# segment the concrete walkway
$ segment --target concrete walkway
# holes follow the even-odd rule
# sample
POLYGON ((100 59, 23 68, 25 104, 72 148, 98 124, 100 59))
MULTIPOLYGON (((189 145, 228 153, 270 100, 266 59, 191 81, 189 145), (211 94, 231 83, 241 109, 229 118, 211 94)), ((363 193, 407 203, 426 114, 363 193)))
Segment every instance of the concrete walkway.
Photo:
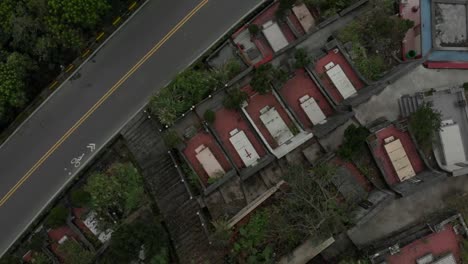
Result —
POLYGON ((374 120, 379 117, 385 117, 391 121, 398 119, 399 113, 398 99, 405 94, 412 94, 427 89, 436 88, 434 89, 463 84, 464 82, 468 82, 468 70, 460 70, 444 69, 438 70, 425 68, 421 65, 410 72, 392 84, 387 86, 381 93, 375 96, 371 97, 371 99, 355 108, 356 117, 362 124, 366 124, 374 120))
POLYGON ((394 232, 423 220, 424 217, 439 211, 445 207, 444 198, 450 195, 461 191, 468 192, 468 176, 455 177, 449 178, 438 184, 407 197, 401 198, 393 201, 387 207, 383 209, 367 222, 348 231, 349 238, 359 247, 363 247, 376 240, 384 238, 394 232))

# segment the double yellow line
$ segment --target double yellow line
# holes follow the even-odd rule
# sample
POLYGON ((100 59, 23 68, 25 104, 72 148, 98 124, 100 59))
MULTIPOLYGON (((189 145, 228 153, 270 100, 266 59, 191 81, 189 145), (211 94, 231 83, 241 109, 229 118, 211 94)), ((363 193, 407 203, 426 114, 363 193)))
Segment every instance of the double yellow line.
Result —
POLYGON ((68 137, 88 119, 90 115, 94 113, 116 90, 156 52, 160 49, 162 45, 166 42, 192 17, 204 6, 208 3, 209 0, 203 0, 189 13, 169 32, 143 57, 109 90, 72 126, 57 142, 53 145, 15 185, 4 195, 0 201, 0 207, 4 205, 8 200, 24 183, 63 143, 68 137))

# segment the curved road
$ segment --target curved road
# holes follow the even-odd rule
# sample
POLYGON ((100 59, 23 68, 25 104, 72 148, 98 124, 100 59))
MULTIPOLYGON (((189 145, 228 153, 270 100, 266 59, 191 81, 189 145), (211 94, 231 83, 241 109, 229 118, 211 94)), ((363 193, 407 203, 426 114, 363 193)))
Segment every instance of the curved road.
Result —
POLYGON ((264 0, 150 0, 147 4, 127 23, 85 64, 76 72, 75 76, 61 86, 19 129, 12 137, 0 147, 0 256, 4 254, 7 250, 42 210, 92 156, 114 136, 129 119, 145 105, 152 93, 169 82, 174 76, 197 58, 238 21, 264 0), (97 146, 93 153, 87 146, 92 143, 97 146))

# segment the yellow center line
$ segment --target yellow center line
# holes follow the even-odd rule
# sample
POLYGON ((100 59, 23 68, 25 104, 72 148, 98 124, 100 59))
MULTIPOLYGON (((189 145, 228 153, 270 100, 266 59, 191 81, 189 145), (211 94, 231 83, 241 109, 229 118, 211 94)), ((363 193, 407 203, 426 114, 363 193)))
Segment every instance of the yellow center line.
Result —
POLYGON ((203 0, 173 28, 143 57, 109 90, 67 131, 34 165, 8 192, 0 201, 0 207, 4 205, 8 200, 27 179, 53 154, 57 148, 61 146, 66 139, 89 118, 89 116, 95 112, 116 90, 156 52, 160 49, 162 45, 166 42, 192 17, 204 6, 208 3, 209 0, 203 0))

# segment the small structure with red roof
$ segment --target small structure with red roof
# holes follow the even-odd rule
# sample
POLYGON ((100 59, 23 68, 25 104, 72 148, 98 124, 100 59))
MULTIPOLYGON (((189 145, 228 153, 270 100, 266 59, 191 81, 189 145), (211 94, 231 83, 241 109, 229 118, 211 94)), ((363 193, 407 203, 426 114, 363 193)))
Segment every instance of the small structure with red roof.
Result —
MULTIPOLYGON (((292 12, 286 12, 285 17, 280 20, 277 17, 277 13, 280 3, 276 1, 256 16, 246 25, 233 34, 232 39, 236 46, 237 46, 246 62, 251 65, 258 65, 271 61, 276 52, 286 47, 300 36, 305 35, 305 30, 297 16, 292 12), (257 32, 252 32, 254 27, 257 32)), ((303 14, 305 11, 301 9, 303 14)), ((306 25, 306 27, 311 27, 306 25)))
POLYGON ((379 128, 367 139, 372 153, 388 185, 392 186, 414 177, 426 169, 425 165, 419 154, 415 144, 412 139, 408 131, 393 124, 389 124, 379 128))
POLYGON ((357 94, 359 90, 365 87, 365 83, 355 71, 350 63, 337 45, 334 48, 330 49, 322 56, 318 58, 315 58, 315 65, 314 69, 327 93, 335 104, 340 104, 345 100, 357 94))
POLYGON ((179 149, 190 166, 196 173, 199 177, 204 187, 206 187, 218 179, 235 175, 234 167, 222 148, 206 126, 194 112, 190 112, 182 119, 175 124, 174 128, 179 137, 183 138, 183 144, 179 144, 179 149))
POLYGON ((376 264, 384 263, 393 264, 412 264, 416 263, 439 264, 456 264, 461 263, 461 250, 460 245, 465 238, 468 230, 463 218, 459 213, 434 224, 426 223, 411 228, 401 233, 390 238, 385 239, 383 243, 385 246, 377 246, 384 249, 379 250, 370 257, 371 263, 376 264))
POLYGON ((49 238, 51 242, 50 244, 50 248, 53 253, 58 257, 61 262, 64 262, 65 259, 59 250, 60 245, 62 244, 69 239, 72 239, 76 241, 79 241, 79 235, 74 232, 71 228, 66 225, 56 228, 49 229, 47 232, 49 238))
POLYGON ((265 94, 261 94, 254 91, 249 84, 241 89, 248 94, 249 98, 242 108, 243 111, 270 151, 274 155, 279 159, 313 137, 313 134, 305 131, 300 128, 292 116, 284 106, 275 91, 273 90, 265 94))
POLYGON ((292 78, 291 78, 279 89, 279 93, 294 113, 300 123, 306 128, 311 128, 317 125, 323 124, 327 122, 327 118, 333 115, 335 111, 328 99, 323 95, 318 86, 305 69, 301 68, 302 69, 296 69, 292 78))

